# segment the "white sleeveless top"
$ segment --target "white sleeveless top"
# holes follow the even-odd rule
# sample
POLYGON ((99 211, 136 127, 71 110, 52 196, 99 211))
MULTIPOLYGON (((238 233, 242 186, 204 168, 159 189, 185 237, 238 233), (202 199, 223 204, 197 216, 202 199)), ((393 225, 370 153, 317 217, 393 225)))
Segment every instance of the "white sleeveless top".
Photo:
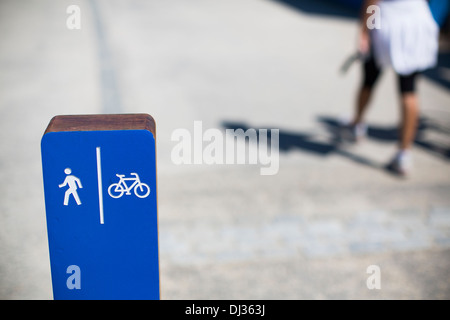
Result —
POLYGON ((380 8, 381 22, 380 29, 372 29, 372 37, 375 59, 380 67, 391 66, 398 74, 407 75, 417 71, 422 71, 436 65, 437 61, 439 28, 432 15, 426 0, 382 0, 377 4, 380 8))

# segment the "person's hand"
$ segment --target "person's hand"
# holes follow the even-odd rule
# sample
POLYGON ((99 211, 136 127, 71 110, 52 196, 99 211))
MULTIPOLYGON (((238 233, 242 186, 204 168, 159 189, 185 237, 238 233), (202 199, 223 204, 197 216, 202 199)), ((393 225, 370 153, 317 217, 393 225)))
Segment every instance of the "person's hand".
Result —
POLYGON ((367 31, 368 30, 361 30, 359 36, 358 51, 363 55, 368 55, 370 50, 370 37, 367 31))

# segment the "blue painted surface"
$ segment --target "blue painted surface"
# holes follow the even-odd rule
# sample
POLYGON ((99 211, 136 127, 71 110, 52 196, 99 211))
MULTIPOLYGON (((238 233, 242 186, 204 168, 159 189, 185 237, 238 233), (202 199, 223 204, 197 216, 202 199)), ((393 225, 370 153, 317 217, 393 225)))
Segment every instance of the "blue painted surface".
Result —
MULTIPOLYGON (((45 134, 42 140, 42 158, 49 247, 54 299, 159 299, 159 277, 155 141, 152 134, 145 130, 122 130, 115 131, 53 132, 45 134), (117 184, 110 188, 113 198, 109 193, 107 188, 120 181, 118 174, 132 179, 137 177, 131 173, 136 173, 140 180, 136 187, 126 192, 122 182, 114 194, 117 184), (78 279, 68 279, 76 273, 66 268, 74 265, 79 267, 79 280, 80 288, 68 288, 78 279), (61 186, 68 176, 69 185, 61 186), (101 213, 101 199, 103 199, 103 219, 101 213), (67 206, 63 202, 68 193, 67 206), (82 187, 77 183, 73 177, 78 178, 82 187), (99 162, 101 171, 100 180, 98 170, 99 162), (74 192, 79 196, 78 204, 74 192), (99 193, 99 181, 101 186, 99 193)), ((134 180, 125 180, 125 184, 131 186, 134 180)))
POLYGON ((435 19, 440 26, 444 25, 445 20, 448 16, 450 8, 450 0, 430 0, 430 8, 435 19))

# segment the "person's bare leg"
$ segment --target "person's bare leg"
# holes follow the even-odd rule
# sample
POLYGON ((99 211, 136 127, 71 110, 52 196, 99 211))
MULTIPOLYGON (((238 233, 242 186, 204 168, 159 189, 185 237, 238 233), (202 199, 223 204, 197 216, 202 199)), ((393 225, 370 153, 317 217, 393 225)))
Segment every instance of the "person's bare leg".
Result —
POLYGON ((400 131, 400 137, 399 146, 400 150, 409 150, 413 143, 416 135, 419 111, 417 95, 412 92, 410 93, 403 93, 401 97, 401 114, 402 112, 400 131))
POLYGON ((417 130, 418 116, 419 113, 417 97, 414 92, 406 92, 401 94, 401 114, 400 133, 399 148, 394 158, 387 167, 402 175, 406 175, 412 170, 412 159, 410 150, 413 144, 417 130))
POLYGON ((350 124, 354 126, 362 122, 363 119, 367 109, 370 99, 372 95, 372 88, 361 87, 357 95, 356 107, 354 116, 350 124))
POLYGON ((346 141, 357 142, 366 135, 367 131, 367 126, 363 123, 363 119, 365 115, 372 93, 372 87, 362 86, 359 90, 356 97, 354 113, 353 116, 349 122, 343 123, 339 133, 341 140, 346 141))

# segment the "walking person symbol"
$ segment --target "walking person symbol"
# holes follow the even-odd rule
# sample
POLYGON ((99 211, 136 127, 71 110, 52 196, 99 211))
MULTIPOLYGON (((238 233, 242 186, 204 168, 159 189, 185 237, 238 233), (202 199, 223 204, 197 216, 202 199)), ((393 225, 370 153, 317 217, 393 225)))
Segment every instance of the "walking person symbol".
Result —
POLYGON ((73 175, 71 175, 72 171, 70 168, 66 168, 64 171, 67 175, 63 183, 59 185, 59 189, 67 185, 70 187, 65 191, 64 204, 67 207, 68 205, 70 195, 72 195, 76 201, 77 205, 81 205, 81 202, 79 197, 77 193, 77 189, 79 188, 83 188, 80 179, 73 175))

